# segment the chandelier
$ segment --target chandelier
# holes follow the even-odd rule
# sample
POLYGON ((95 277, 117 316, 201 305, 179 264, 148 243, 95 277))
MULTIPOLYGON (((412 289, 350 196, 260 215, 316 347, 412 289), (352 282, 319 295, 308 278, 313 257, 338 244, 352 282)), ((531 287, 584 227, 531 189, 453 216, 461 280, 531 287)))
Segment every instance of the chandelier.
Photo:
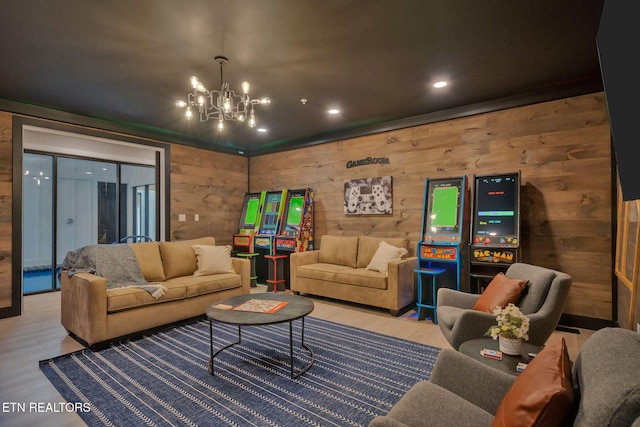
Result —
POLYGON ((180 108, 185 108, 185 116, 187 120, 192 120, 196 110, 200 117, 200 121, 217 120, 219 130, 224 130, 224 121, 230 121, 247 122, 252 129, 256 126, 256 118, 254 110, 254 105, 265 104, 270 104, 270 98, 251 99, 249 95, 249 83, 245 81, 242 85, 242 94, 238 94, 229 87, 229 83, 223 80, 223 66, 229 62, 225 56, 215 56, 215 60, 220 66, 221 89, 208 91, 195 75, 190 78, 193 91, 187 95, 187 101, 177 100, 175 105, 180 108))

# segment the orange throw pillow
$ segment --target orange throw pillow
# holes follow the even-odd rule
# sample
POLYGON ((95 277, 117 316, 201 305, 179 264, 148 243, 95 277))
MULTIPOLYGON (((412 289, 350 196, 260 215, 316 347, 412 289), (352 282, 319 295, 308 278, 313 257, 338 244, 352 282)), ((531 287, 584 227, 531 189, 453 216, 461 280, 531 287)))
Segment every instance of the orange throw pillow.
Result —
POLYGON ((527 280, 514 279, 506 276, 500 271, 492 280, 476 302, 473 309, 490 313, 499 305, 502 309, 509 303, 517 303, 527 284, 527 280))
POLYGON ((516 427, 541 426, 548 427, 563 426, 567 416, 571 413, 574 397, 574 393, 571 372, 571 365, 564 338, 543 348, 514 382, 499 406, 491 426, 496 427, 516 427))

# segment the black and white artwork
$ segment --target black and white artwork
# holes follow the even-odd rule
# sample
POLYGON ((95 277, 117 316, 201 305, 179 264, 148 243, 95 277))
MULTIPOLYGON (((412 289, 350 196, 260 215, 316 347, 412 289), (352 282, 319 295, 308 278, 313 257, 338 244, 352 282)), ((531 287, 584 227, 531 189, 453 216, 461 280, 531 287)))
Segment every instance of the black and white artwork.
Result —
POLYGON ((347 180, 344 184, 344 211, 346 215, 385 215, 392 214, 392 176, 383 176, 363 179, 347 180))

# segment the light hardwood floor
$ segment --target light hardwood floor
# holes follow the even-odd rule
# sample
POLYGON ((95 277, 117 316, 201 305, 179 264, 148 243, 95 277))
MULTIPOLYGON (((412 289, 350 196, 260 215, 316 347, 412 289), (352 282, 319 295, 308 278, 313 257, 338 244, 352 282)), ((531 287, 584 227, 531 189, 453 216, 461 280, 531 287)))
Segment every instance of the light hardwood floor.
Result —
MULTIPOLYGON (((79 416, 74 413, 29 412, 29 405, 65 402, 37 366, 39 361, 82 349, 82 345, 67 335, 60 323, 60 292, 25 296, 23 315, 0 320, 0 402, 0 426, 48 427, 53 426, 85 426, 79 416), (15 411, 19 404, 26 404, 26 412, 15 411)), ((311 316, 377 332, 441 348, 451 348, 440 332, 438 326, 428 320, 418 321, 416 310, 410 310, 398 317, 391 317, 387 311, 320 298, 312 297, 316 306, 311 316)), ((571 359, 574 360, 583 343, 595 331, 579 329, 577 333, 555 331, 549 342, 565 337, 571 359)), ((252 292, 264 292, 266 287, 259 285, 252 292)))

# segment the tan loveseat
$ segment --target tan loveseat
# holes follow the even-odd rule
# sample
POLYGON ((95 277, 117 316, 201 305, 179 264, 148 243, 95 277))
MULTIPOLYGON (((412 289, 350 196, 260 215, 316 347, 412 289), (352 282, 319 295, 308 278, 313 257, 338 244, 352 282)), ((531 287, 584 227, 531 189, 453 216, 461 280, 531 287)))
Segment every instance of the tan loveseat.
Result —
POLYGON ((400 310, 415 302, 415 275, 414 270, 417 266, 417 258, 413 256, 405 257, 388 263, 388 274, 372 270, 367 268, 378 250, 381 241, 396 247, 408 249, 409 240, 401 238, 382 238, 366 236, 338 236, 326 235, 321 237, 319 250, 295 253, 290 254, 290 288, 294 293, 315 295, 388 309, 393 316, 398 315, 400 310))
POLYGON ((250 263, 248 259, 231 258, 234 273, 224 273, 208 275, 193 275, 199 265, 192 245, 215 245, 215 237, 205 237, 198 239, 169 242, 143 242, 130 244, 146 281, 164 285, 166 292, 156 299, 144 289, 133 287, 107 289, 107 279, 88 273, 76 273, 69 277, 66 270, 61 272, 61 321, 66 330, 73 336, 89 346, 172 323, 203 315, 210 304, 225 298, 250 293, 250 263))

